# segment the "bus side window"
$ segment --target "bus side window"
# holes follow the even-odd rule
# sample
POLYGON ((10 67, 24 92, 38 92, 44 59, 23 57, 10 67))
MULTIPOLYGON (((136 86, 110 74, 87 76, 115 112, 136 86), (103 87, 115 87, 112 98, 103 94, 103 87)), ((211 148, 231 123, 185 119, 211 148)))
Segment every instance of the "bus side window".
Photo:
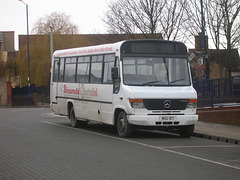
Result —
POLYGON ((103 83, 106 83, 111 84, 112 82, 111 71, 112 67, 114 67, 115 54, 107 54, 109 55, 105 55, 104 58, 104 68, 103 72, 104 70, 103 75, 103 83))
POLYGON ((102 67, 103 59, 103 55, 100 55, 96 56, 92 56, 91 66, 90 81, 92 83, 101 83, 102 81, 102 67))
POLYGON ((53 76, 53 82, 58 82, 59 66, 59 60, 57 59, 55 59, 54 62, 53 76))
POLYGON ((77 70, 77 74, 76 81, 79 82, 84 83, 88 83, 89 81, 89 77, 90 61, 90 56, 85 56, 87 57, 79 57, 78 59, 77 70))
POLYGON ((60 59, 59 72, 59 80, 58 78, 59 82, 63 82, 64 78, 63 80, 64 74, 64 69, 65 59, 63 58, 60 59))
POLYGON ((76 59, 78 58, 74 57, 72 58, 66 58, 65 63, 64 79, 65 82, 75 82, 75 78, 76 66, 76 59))

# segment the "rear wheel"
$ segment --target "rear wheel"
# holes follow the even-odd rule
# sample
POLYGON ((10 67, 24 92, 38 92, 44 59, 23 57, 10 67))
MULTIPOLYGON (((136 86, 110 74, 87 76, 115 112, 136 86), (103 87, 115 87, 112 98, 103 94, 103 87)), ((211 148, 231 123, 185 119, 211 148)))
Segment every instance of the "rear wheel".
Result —
POLYGON ((79 127, 79 123, 75 116, 74 108, 72 107, 70 111, 70 118, 71 126, 74 127, 79 127))
POLYGON ((128 123, 127 117, 125 113, 126 112, 122 112, 118 115, 117 124, 117 131, 119 136, 122 137, 130 137, 132 135, 133 127, 132 125, 128 123))
POLYGON ((179 133, 181 137, 189 138, 189 137, 193 135, 194 131, 194 125, 186 125, 188 126, 183 126, 179 128, 179 133))
POLYGON ((88 123, 87 121, 83 121, 77 120, 75 114, 73 106, 70 111, 70 118, 71 126, 76 128, 77 127, 86 127, 88 123))

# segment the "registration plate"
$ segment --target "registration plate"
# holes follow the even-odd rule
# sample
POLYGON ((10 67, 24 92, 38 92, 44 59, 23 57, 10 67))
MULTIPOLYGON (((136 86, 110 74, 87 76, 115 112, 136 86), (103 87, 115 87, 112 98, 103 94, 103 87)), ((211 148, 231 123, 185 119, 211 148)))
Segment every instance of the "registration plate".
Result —
POLYGON ((172 116, 163 116, 159 117, 159 120, 163 120, 161 121, 168 120, 172 121, 176 120, 176 117, 172 116))

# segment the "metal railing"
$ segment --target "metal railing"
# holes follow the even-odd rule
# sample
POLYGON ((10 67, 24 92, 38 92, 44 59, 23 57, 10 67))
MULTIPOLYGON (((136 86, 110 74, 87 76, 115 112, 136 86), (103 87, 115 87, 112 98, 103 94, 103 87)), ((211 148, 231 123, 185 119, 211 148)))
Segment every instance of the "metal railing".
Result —
POLYGON ((196 90, 198 94, 198 107, 210 107, 221 106, 236 105, 240 105, 240 76, 235 76, 231 77, 217 79, 214 79, 202 81, 197 81, 193 82, 194 87, 196 90))
MULTIPOLYGON (((227 106, 240 105, 240 76, 235 76, 233 77, 207 80, 203 81, 195 81, 194 80, 193 85, 196 90, 198 94, 198 107, 212 107, 227 106)), ((31 90, 32 94, 31 96, 32 100, 31 105, 36 105, 40 106, 49 105, 50 97, 50 88, 45 86, 39 87, 36 88, 34 85, 31 85, 31 90)), ((23 106, 28 105, 27 99, 28 95, 28 87, 24 87, 22 88, 18 88, 12 89, 12 105, 16 105, 23 106)))

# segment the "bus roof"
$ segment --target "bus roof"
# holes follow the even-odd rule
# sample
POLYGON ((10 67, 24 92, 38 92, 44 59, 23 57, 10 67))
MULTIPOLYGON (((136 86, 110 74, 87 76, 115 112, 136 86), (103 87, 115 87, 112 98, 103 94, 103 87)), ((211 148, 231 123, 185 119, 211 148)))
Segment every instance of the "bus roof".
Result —
MULTIPOLYGON (((60 50, 55 51, 53 55, 55 58, 58 57, 67 57, 80 56, 97 54, 116 53, 114 52, 120 51, 121 45, 126 43, 129 42, 135 43, 140 42, 160 42, 164 44, 178 44, 178 47, 182 47, 180 48, 182 52, 182 53, 186 53, 187 49, 184 43, 173 41, 162 40, 150 39, 141 39, 136 40, 126 40, 114 43, 106 44, 91 46, 68 49, 60 50)), ((165 48, 171 49, 171 47, 169 46, 165 46, 165 48)), ((167 50, 161 53, 165 53, 170 50, 167 50)), ((171 53, 172 53, 172 51, 168 52, 171 53)))
POLYGON ((55 56, 53 57, 65 57, 74 56, 87 55, 98 54, 113 53, 119 50, 119 49, 121 45, 124 41, 119 42, 110 44, 97 45, 93 46, 82 47, 69 49, 59 50, 55 51, 53 55, 55 56))

